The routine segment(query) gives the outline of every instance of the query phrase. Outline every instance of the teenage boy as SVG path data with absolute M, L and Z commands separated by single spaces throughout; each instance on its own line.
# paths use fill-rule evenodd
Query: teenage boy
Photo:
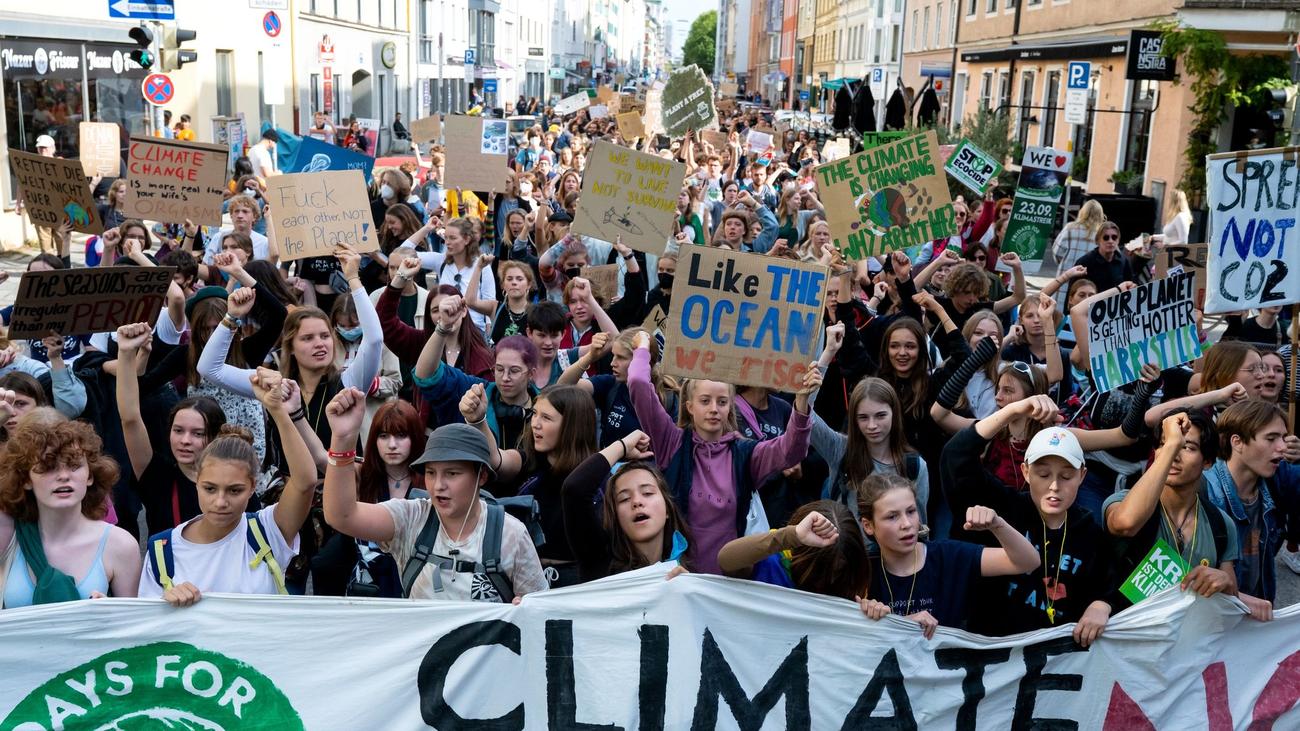
M 504 602 L 548 587 L 540 562 L 527 528 L 510 514 L 497 515 L 498 523 L 489 517 L 489 507 L 478 492 L 493 476 L 487 439 L 475 428 L 462 423 L 443 425 L 430 434 L 424 453 L 411 466 L 422 469 L 428 498 L 388 500 L 378 504 L 358 502 L 355 453 L 367 397 L 352 387 L 341 391 L 325 409 L 333 431 L 324 485 L 323 504 L 327 522 L 342 533 L 361 540 L 377 542 L 381 550 L 390 553 L 403 575 L 404 593 L 411 598 L 469 601 Z M 484 553 L 500 558 L 497 566 L 485 566 Z M 429 536 L 424 531 L 436 514 L 436 535 Z M 497 544 L 485 546 L 491 523 Z M 417 546 L 430 549 L 420 565 L 421 557 Z
M 1043 558 L 1039 567 L 1026 574 L 986 579 L 981 594 L 988 600 L 977 603 L 967 627 L 972 632 L 1001 636 L 1077 622 L 1073 638 L 1085 647 L 1100 637 L 1112 612 L 1113 582 L 1108 568 L 1107 539 L 1097 517 L 1074 502 L 1086 474 L 1083 449 L 1074 433 L 1053 424 L 1059 410 L 1050 397 L 1039 395 L 1013 403 L 954 435 L 945 447 L 940 462 L 941 484 L 954 516 L 964 514 L 968 507 L 986 505 L 1029 539 Z M 981 459 L 992 441 L 1017 417 L 1048 424 L 1031 438 L 1021 468 L 1029 490 L 1017 491 L 986 470 Z M 955 524 L 952 538 L 983 543 L 980 534 L 963 531 Z
M 1217 593 L 1235 595 L 1237 591 L 1234 564 L 1239 554 L 1236 525 L 1210 501 L 1203 486 L 1205 470 L 1214 465 L 1218 451 L 1218 435 L 1212 422 L 1203 412 L 1180 409 L 1163 418 L 1159 445 L 1150 466 L 1131 490 L 1119 491 L 1105 500 L 1102 508 L 1107 532 L 1122 542 L 1121 572 L 1131 572 L 1143 559 L 1157 540 L 1165 541 L 1191 567 L 1180 585 L 1207 597 Z
M 1256 617 L 1271 618 L 1271 606 L 1276 593 L 1276 582 L 1274 560 L 1283 543 L 1288 513 L 1295 517 L 1300 499 L 1300 474 L 1292 464 L 1282 465 L 1287 449 L 1284 412 L 1274 404 L 1256 399 L 1250 399 L 1231 405 L 1220 414 L 1217 424 L 1221 456 L 1205 476 L 1210 500 L 1231 517 L 1237 529 L 1239 553 L 1235 566 L 1238 595 Z

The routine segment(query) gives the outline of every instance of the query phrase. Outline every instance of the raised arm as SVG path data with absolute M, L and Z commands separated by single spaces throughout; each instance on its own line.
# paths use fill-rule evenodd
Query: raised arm
M 442 298 L 436 315 L 438 319 L 435 329 L 422 350 L 416 364 L 414 372 L 416 378 L 430 378 L 437 370 L 444 357 L 446 339 L 454 334 L 454 327 L 458 321 L 461 327 L 467 326 L 463 319 L 466 313 L 463 299 L 456 294 Z
M 822 385 L 822 373 L 815 363 L 810 363 L 804 374 L 802 383 L 796 394 L 785 432 L 776 438 L 759 442 L 755 447 L 749 463 L 750 473 L 756 485 L 774 473 L 795 466 L 807 456 L 811 426 L 809 397 Z
M 1103 522 L 1107 532 L 1115 536 L 1134 537 L 1151 517 L 1157 508 L 1169 470 L 1182 448 L 1191 423 L 1185 412 L 1166 417 L 1162 422 L 1163 444 L 1156 450 L 1151 464 L 1133 487 L 1120 502 L 1110 506 L 1105 513 Z
M 501 301 L 494 299 L 481 299 L 478 294 L 484 268 L 490 268 L 495 259 L 493 255 L 483 254 L 476 258 L 465 292 L 466 304 L 471 310 L 487 317 L 493 317 Z
M 62 355 L 64 340 L 60 334 L 52 334 L 41 340 L 48 354 L 51 391 L 53 404 L 59 412 L 70 419 L 75 419 L 81 416 L 87 406 L 87 395 L 84 383 L 67 368 Z
M 932 277 L 940 268 L 957 264 L 961 260 L 959 255 L 954 249 L 945 249 L 940 256 L 936 257 L 928 264 L 912 280 L 918 291 L 922 290 Z M 897 262 L 898 257 L 893 260 Z M 904 253 L 903 258 L 907 258 Z M 895 269 L 897 273 L 897 263 Z
M 989 508 L 976 505 L 967 509 L 964 529 L 968 531 L 990 531 L 994 536 L 1002 548 L 984 548 L 981 557 L 981 576 L 991 576 L 1014 575 L 1028 573 L 1041 565 L 1041 559 L 1037 551 L 1027 538 Z
M 154 450 L 141 415 L 137 370 L 140 349 L 146 341 L 152 337 L 152 328 L 146 323 L 136 323 L 122 326 L 117 329 L 118 347 L 118 373 L 116 379 L 116 396 L 123 437 L 132 469 L 134 478 L 138 479 L 152 461 Z
M 242 327 L 242 318 L 248 316 L 256 296 L 256 289 L 242 288 L 228 294 L 227 314 L 213 332 L 204 347 L 197 364 L 197 370 L 202 378 L 218 385 L 235 394 L 249 398 L 256 397 L 250 385 L 250 379 L 254 374 L 253 370 L 234 367 L 226 363 L 235 330 Z
M 286 542 L 291 542 L 301 529 L 310 511 L 317 481 L 317 468 L 308 448 L 293 422 L 284 402 L 285 390 L 282 377 L 278 372 L 265 368 L 258 368 L 250 380 L 250 386 L 278 430 L 289 475 L 275 510 L 275 522 Z
M 494 467 L 499 481 L 507 481 L 518 475 L 524 465 L 521 453 L 516 449 L 500 450 L 494 434 L 486 423 L 486 410 L 488 403 L 484 384 L 473 384 L 460 400 L 459 409 L 465 423 L 479 430 L 486 438 L 490 453 L 493 457 Z
M 1222 388 L 1199 394 L 1195 394 L 1161 403 L 1146 411 L 1144 421 L 1147 427 L 1152 428 L 1161 423 L 1168 413 L 1181 408 L 1198 409 L 1225 404 L 1229 404 L 1244 400 L 1250 396 L 1246 388 L 1239 383 L 1233 382 Z
M 345 388 L 339 392 L 326 407 L 326 413 L 332 432 L 330 452 L 338 457 L 330 456 L 326 470 L 322 502 L 326 521 L 331 526 L 343 534 L 367 541 L 382 542 L 392 540 L 395 530 L 391 514 L 382 505 L 360 502 L 357 495 L 357 473 L 355 465 L 355 451 L 365 411 L 365 394 L 355 388 Z
M 1039 293 L 1050 297 L 1054 296 L 1059 289 L 1067 284 L 1073 279 L 1080 277 L 1086 276 L 1087 272 L 1086 267 L 1075 265 L 1058 275 L 1052 280 L 1042 287 Z
M 604 356 L 612 336 L 608 333 L 600 332 L 594 334 L 590 345 L 582 355 L 564 370 L 556 383 L 564 385 L 576 385 L 592 394 L 594 389 L 590 380 L 583 377 L 588 370 Z
M 362 339 L 357 353 L 353 361 L 342 373 L 342 386 L 351 386 L 368 393 L 381 367 L 384 338 L 383 329 L 373 303 L 362 285 L 359 275 L 360 255 L 350 247 L 340 246 L 336 252 L 348 281 L 362 331 Z
M 666 411 L 651 380 L 649 337 L 648 333 L 642 332 L 636 335 L 636 346 L 628 372 L 627 383 L 636 416 L 641 427 L 651 438 L 656 461 L 661 469 L 666 468 L 670 459 L 685 439 L 690 438 Z
M 1026 283 L 1022 263 L 1018 254 L 1010 252 L 1001 255 L 1001 260 L 1012 268 L 1013 284 L 1013 293 L 994 303 L 993 311 L 997 314 L 1007 312 L 1025 300 L 1026 296 Z

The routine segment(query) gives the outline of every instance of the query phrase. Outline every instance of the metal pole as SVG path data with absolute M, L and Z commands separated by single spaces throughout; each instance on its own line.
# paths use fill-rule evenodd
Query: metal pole
M 444 53 L 443 50 L 443 33 L 439 31 L 438 38 L 438 75 L 439 79 L 438 104 L 438 110 L 441 114 L 446 111 L 445 98 L 446 86 L 443 74 Z
M 152 20 L 153 34 L 152 52 L 153 52 L 155 68 L 162 69 L 162 45 L 163 23 Z M 151 105 L 152 112 L 151 117 L 153 125 L 153 133 L 160 137 L 165 136 L 163 130 L 165 126 L 162 106 L 153 104 L 147 100 L 145 101 Z

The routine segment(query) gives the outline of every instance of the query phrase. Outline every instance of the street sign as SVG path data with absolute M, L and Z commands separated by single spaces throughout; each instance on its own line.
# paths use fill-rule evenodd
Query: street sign
M 147 76 L 142 83 L 142 93 L 146 101 L 155 106 L 161 106 L 170 102 L 174 96 L 175 88 L 169 76 L 165 74 L 155 73 Z
M 498 89 L 498 79 L 483 79 L 483 89 L 485 93 L 496 93 Z
M 1065 121 L 1070 124 L 1086 124 L 1090 80 L 1091 76 L 1091 64 L 1087 62 L 1070 62 L 1068 68 L 1066 98 L 1064 116 Z
M 464 54 L 464 65 L 474 65 L 476 61 L 475 49 L 467 49 Z
M 108 13 L 110 18 L 142 19 L 155 20 L 175 20 L 174 0 L 108 0 Z
M 881 68 L 876 68 L 872 70 L 871 84 L 882 84 L 884 81 L 884 70 Z
M 281 20 L 278 14 L 273 11 L 269 11 L 263 16 L 262 23 L 262 27 L 267 36 L 274 38 L 280 34 L 282 27 Z
M 799 90 L 799 99 L 803 101 L 809 100 L 810 94 L 808 90 Z

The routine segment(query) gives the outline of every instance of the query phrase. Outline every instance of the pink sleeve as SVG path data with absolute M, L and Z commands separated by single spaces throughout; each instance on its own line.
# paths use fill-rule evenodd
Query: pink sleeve
M 755 485 L 762 483 L 766 478 L 776 472 L 795 466 L 807 455 L 811 428 L 811 417 L 796 410 L 792 410 L 785 433 L 774 439 L 761 442 L 756 445 L 749 464 L 752 479 Z
M 641 428 L 650 438 L 656 461 L 661 468 L 666 468 L 672 457 L 681 446 L 684 433 L 674 422 L 661 403 L 650 378 L 651 373 L 649 349 L 637 348 L 628 370 L 628 385 L 636 416 Z

